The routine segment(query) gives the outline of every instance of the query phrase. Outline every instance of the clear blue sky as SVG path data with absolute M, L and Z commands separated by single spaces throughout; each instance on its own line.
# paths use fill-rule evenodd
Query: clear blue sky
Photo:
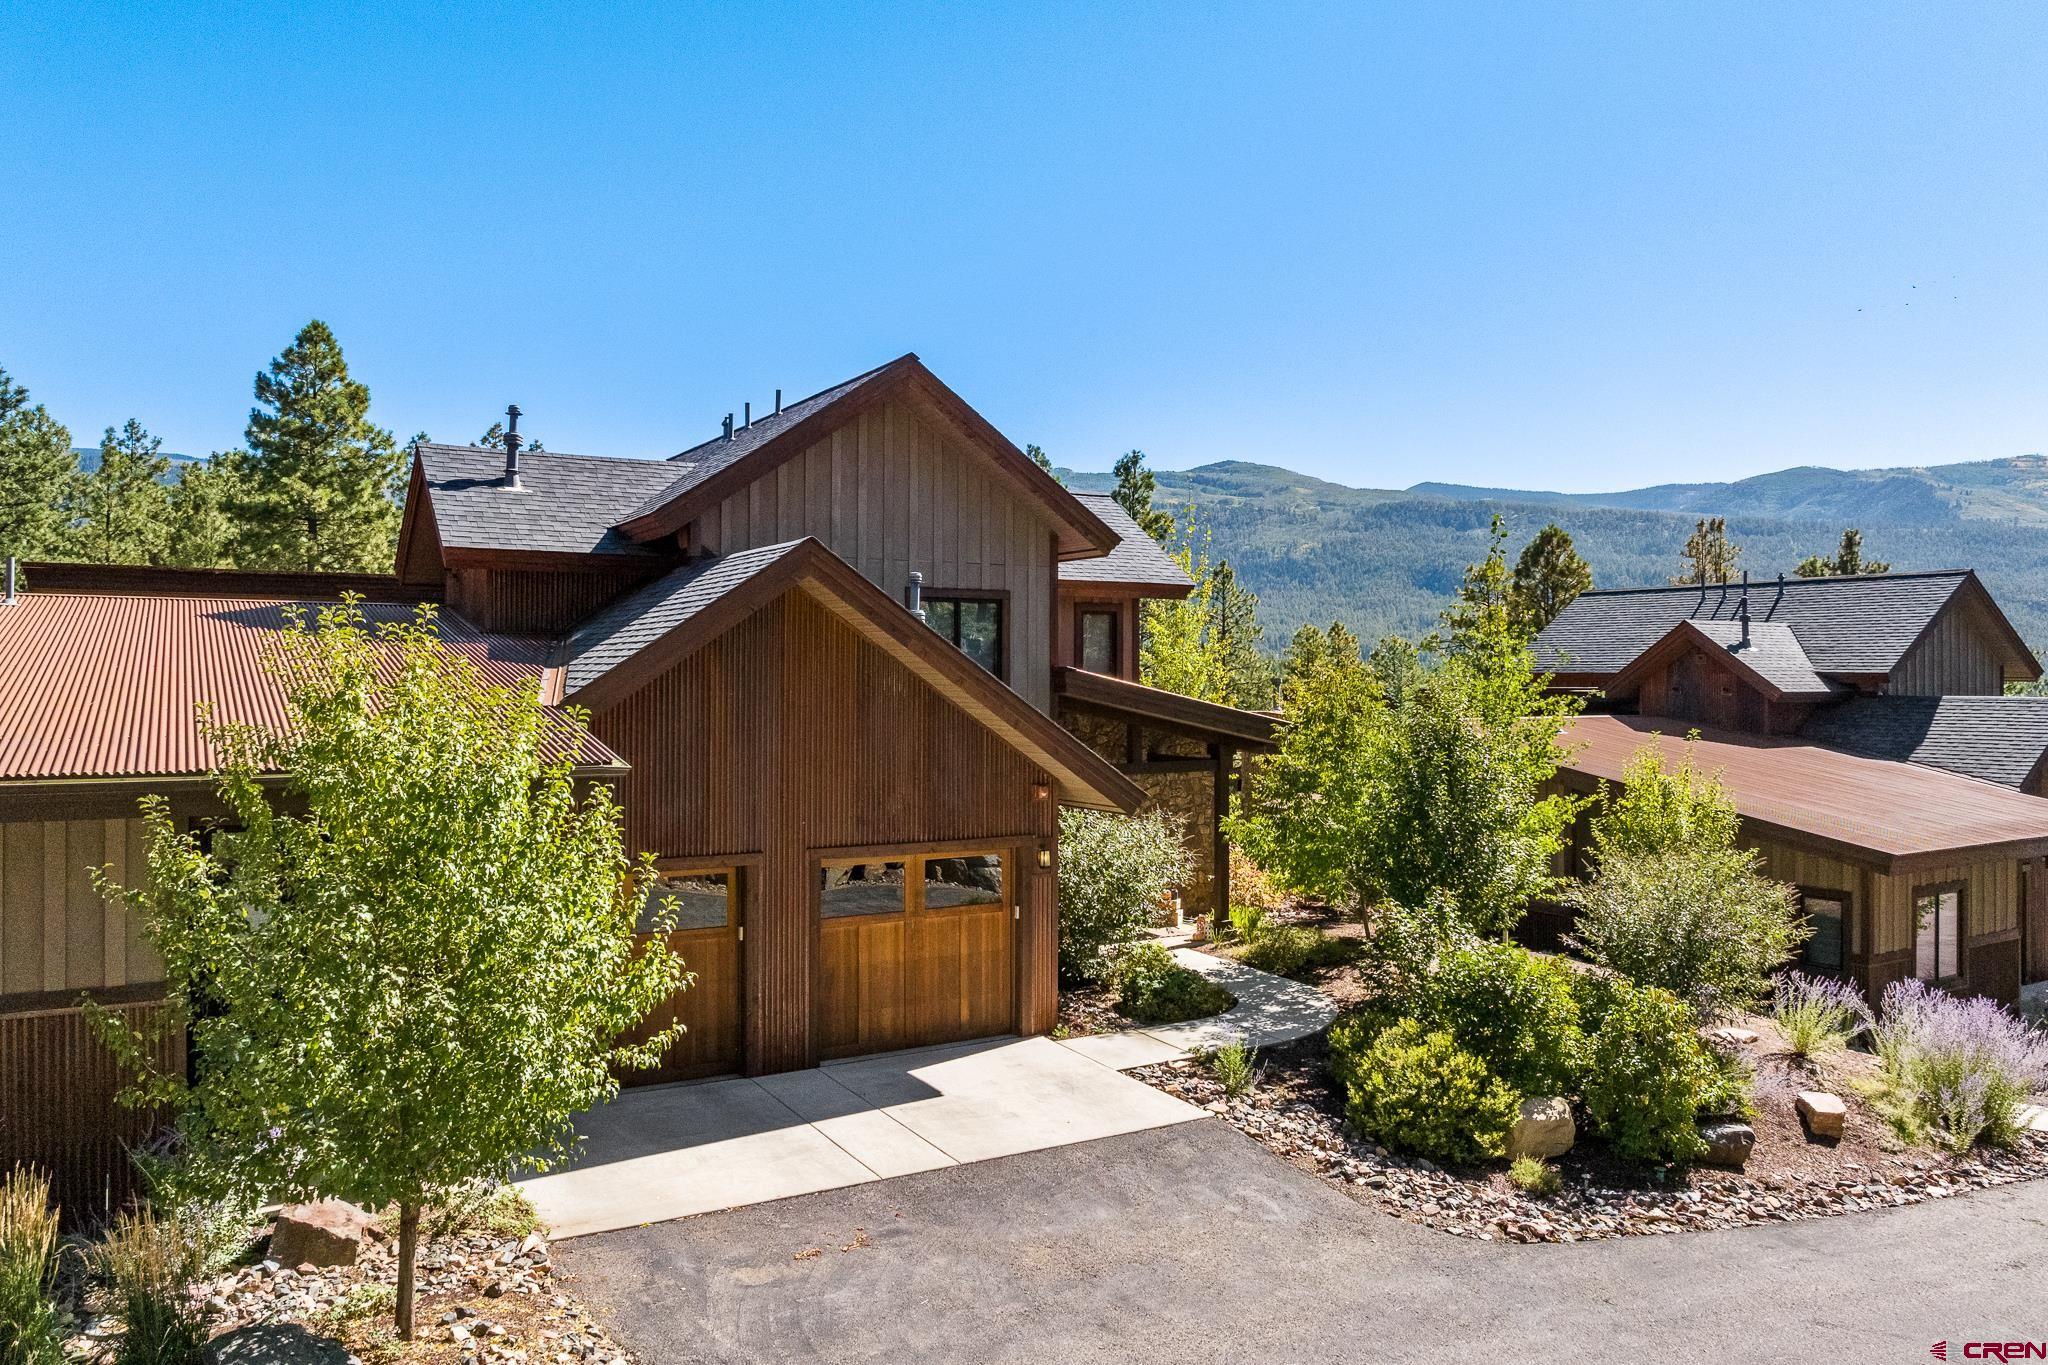
M 550 448 L 654 456 L 714 434 L 721 415 L 780 386 L 794 398 L 911 349 L 1008 434 L 1085 469 L 1139 445 L 1163 468 L 1243 457 L 1374 487 L 1433 479 L 1590 489 L 1753 473 L 1796 463 L 1871 465 L 2000 457 L 2048 447 L 2048 5 L 1218 6 L 548 6 L 507 16 L 465 7 L 300 3 L 15 7 L 0 52 L 0 363 L 90 444 L 103 426 L 135 415 L 182 452 L 238 443 L 255 371 L 314 315 L 332 324 L 395 434 L 471 440 L 512 400 Z

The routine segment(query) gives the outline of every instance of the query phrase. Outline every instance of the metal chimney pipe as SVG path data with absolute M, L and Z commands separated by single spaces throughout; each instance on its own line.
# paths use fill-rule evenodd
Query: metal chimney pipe
M 725 440 L 731 440 L 733 435 L 734 425 L 734 419 L 733 414 L 729 413 L 725 417 L 723 423 L 723 435 Z
M 782 410 L 782 390 L 778 387 L 774 392 L 774 409 L 775 415 L 779 415 Z
M 905 605 L 912 615 L 922 622 L 927 621 L 927 614 L 924 608 L 922 598 L 924 578 L 921 571 L 913 570 L 909 573 L 904 592 Z
M 13 606 L 18 604 L 17 581 L 17 558 L 11 555 L 7 557 L 5 573 L 5 599 L 0 605 Z
M 1751 634 L 1751 620 L 1749 598 L 1749 571 L 1745 570 L 1743 574 L 1742 593 L 1738 606 L 1738 616 L 1741 627 L 1741 644 L 1746 647 L 1750 644 Z
M 517 430 L 517 423 L 522 411 L 513 403 L 506 410 L 508 424 L 503 440 L 506 456 L 503 482 L 508 488 L 520 488 L 518 455 L 521 443 Z
M 743 404 L 744 415 L 743 426 L 751 428 L 751 403 L 749 401 Z

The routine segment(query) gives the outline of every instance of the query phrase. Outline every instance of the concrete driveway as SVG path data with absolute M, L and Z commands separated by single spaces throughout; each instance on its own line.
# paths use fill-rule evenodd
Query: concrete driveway
M 558 1238 L 582 1236 L 1117 1135 L 1198 1118 L 1202 1111 L 1045 1038 L 1011 1038 L 865 1057 L 806 1071 L 632 1090 L 577 1121 L 585 1142 L 578 1160 L 568 1169 L 522 1181 L 520 1186 Z
M 2048 1339 L 2042 1265 L 2048 1250 L 2048 1181 L 1909 1208 L 1759 1229 L 1556 1246 L 1504 1246 L 1456 1239 L 1383 1216 L 1280 1161 L 1220 1121 L 1207 1120 L 570 1242 L 556 1248 L 556 1265 L 649 1365 L 702 1361 L 1084 1361 L 1455 1362 L 1518 1360 L 1731 1362 L 1805 1360 L 1928 1362 L 1931 1343 L 2006 1340 Z

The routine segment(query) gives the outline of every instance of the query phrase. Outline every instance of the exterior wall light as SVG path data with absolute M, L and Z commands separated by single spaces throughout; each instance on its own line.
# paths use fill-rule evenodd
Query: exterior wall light
M 1035 800 L 1042 801 L 1049 799 L 1051 795 L 1051 788 L 1049 784 L 1043 782 L 1035 783 L 1032 789 L 1032 795 Z
M 1053 858 L 1052 849 L 1041 844 L 1037 851 L 1037 866 L 1042 869 L 1050 869 L 1053 864 Z

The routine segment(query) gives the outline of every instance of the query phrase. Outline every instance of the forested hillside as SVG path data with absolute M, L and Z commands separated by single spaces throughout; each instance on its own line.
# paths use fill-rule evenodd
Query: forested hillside
M 1697 515 L 1726 515 L 1730 538 L 1742 546 L 1740 565 L 1761 579 L 1787 573 L 1807 555 L 1830 552 L 1848 524 L 1863 529 L 1865 553 L 1899 570 L 1975 567 L 2029 640 L 2048 642 L 2048 462 L 2032 456 L 2017 460 L 1895 471 L 1794 470 L 1726 485 L 1676 485 L 1609 495 L 1576 495 L 1424 485 L 1404 491 L 1347 488 L 1270 466 L 1228 461 L 1188 471 L 1156 471 L 1162 506 L 1194 505 L 1215 531 L 1216 545 L 1260 598 L 1269 648 L 1279 648 L 1300 623 L 1342 620 L 1368 638 L 1425 631 L 1456 587 L 1464 565 L 1484 554 L 1489 519 L 1496 510 L 1506 516 L 1515 547 L 1552 519 L 1572 534 L 1601 588 L 1661 584 L 1680 569 L 1681 549 Z M 1076 489 L 1108 489 L 1109 475 L 1063 472 Z M 1766 506 L 1798 508 L 1797 514 L 1754 510 Z

